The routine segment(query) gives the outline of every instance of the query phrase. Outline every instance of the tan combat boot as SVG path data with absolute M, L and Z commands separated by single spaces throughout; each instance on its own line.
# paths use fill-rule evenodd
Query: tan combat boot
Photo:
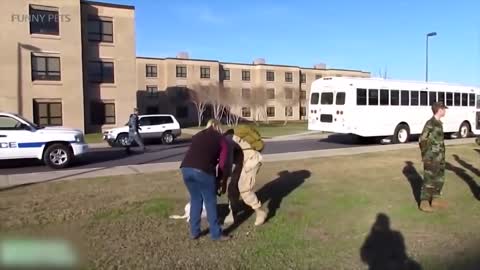
M 420 202 L 419 209 L 422 211 L 427 212 L 429 213 L 434 211 L 433 209 L 430 205 L 429 201 L 427 200 L 423 200 Z
M 254 226 L 255 225 L 256 226 L 262 225 L 265 221 L 266 220 L 267 214 L 265 211 L 260 208 L 259 208 L 255 210 L 256 217 Z
M 440 198 L 433 198 L 431 204 L 432 208 L 437 209 L 446 209 L 448 207 L 448 203 Z

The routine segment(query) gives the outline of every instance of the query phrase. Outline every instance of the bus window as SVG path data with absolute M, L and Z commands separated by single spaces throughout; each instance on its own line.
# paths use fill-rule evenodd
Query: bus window
M 389 93 L 387 89 L 381 89 L 380 92 L 380 105 L 389 105 Z
M 401 93 L 401 105 L 404 106 L 408 106 L 409 104 L 409 91 L 406 90 L 402 90 Z
M 311 101 L 310 104 L 313 105 L 318 105 L 319 101 L 319 93 L 312 93 L 311 97 Z
M 344 105 L 345 103 L 345 92 L 338 92 L 336 95 L 336 105 Z
M 460 93 L 454 93 L 454 106 L 460 106 L 461 102 L 460 97 Z
M 477 109 L 480 109 L 480 95 L 477 95 L 477 107 L 476 105 Z
M 357 105 L 367 105 L 366 89 L 357 89 Z
M 369 95 L 369 105 L 378 105 L 378 90 L 376 89 L 369 89 L 368 93 Z
M 462 95 L 462 106 L 468 106 L 468 94 L 464 93 L 460 94 Z
M 331 92 L 325 92 L 321 94 L 321 98 L 320 103 L 323 105 L 329 105 L 333 104 L 333 93 Z
M 436 96 L 437 96 L 436 92 L 429 92 L 429 104 L 430 106 L 437 101 Z
M 420 94 L 420 105 L 423 106 L 427 106 L 428 104 L 428 100 L 427 102 L 428 95 L 427 91 L 421 91 Z
M 446 95 L 446 105 L 449 106 L 453 106 L 453 94 L 450 92 L 449 91 Z
M 414 106 L 418 106 L 419 102 L 419 92 L 417 91 L 412 91 L 411 94 L 411 105 Z
M 443 92 L 438 92 L 438 102 L 442 102 L 445 103 L 445 93 Z
M 475 106 L 475 94 L 469 94 L 469 106 Z
M 399 90 L 391 90 L 391 105 L 396 106 L 400 105 L 399 104 Z

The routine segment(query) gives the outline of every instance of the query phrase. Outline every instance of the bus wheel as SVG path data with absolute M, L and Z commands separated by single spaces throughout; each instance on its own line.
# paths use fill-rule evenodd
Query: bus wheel
M 470 126 L 470 124 L 466 121 L 460 125 L 459 132 L 458 131 L 460 139 L 461 138 L 465 138 L 469 137 L 471 131 Z
M 410 135 L 410 131 L 408 125 L 404 124 L 399 124 L 396 128 L 392 139 L 393 143 L 404 143 L 408 142 Z

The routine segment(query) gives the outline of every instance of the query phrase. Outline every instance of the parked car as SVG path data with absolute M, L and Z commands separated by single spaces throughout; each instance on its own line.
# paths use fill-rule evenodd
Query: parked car
M 81 130 L 59 127 L 41 127 L 16 114 L 0 112 L 0 160 L 23 159 L 35 158 L 44 161 L 45 164 L 52 168 L 59 169 L 69 166 L 74 159 L 88 151 L 88 146 L 85 142 L 83 133 Z
M 181 134 L 180 124 L 173 115 L 157 114 L 153 115 L 139 115 L 140 134 L 144 140 L 160 139 L 163 144 L 172 144 Z M 128 122 L 125 126 L 106 130 L 103 134 L 103 138 L 111 147 L 122 146 L 128 146 L 128 133 L 129 129 Z

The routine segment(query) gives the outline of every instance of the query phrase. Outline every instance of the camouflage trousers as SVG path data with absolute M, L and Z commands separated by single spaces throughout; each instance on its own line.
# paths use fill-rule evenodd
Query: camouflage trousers
M 421 189 L 420 200 L 430 200 L 434 198 L 437 198 L 441 196 L 441 192 L 444 184 L 445 178 L 445 160 L 435 160 L 431 161 L 424 161 L 424 172 L 423 183 Z

